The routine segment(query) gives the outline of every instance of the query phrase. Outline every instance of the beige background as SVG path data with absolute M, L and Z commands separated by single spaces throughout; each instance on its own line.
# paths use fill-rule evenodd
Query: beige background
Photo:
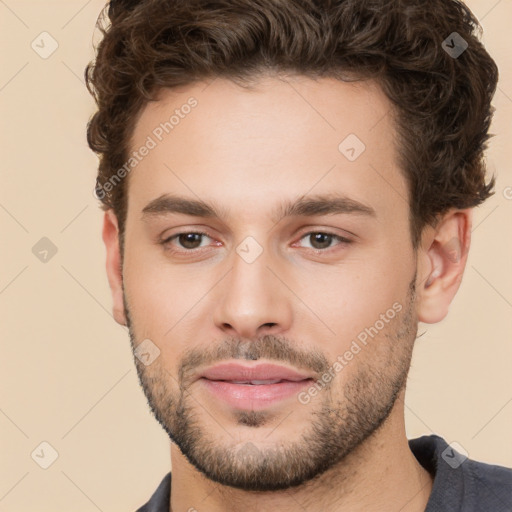
M 94 106 L 83 84 L 83 69 L 93 55 L 92 45 L 95 20 L 105 2 L 101 0 L 65 0 L 54 1 L 0 0 L 0 33 L 3 63 L 0 71 L 1 161 L 0 216 L 2 245 L 0 274 L 1 344 L 0 435 L 0 510 L 13 512 L 70 510 L 77 512 L 134 510 L 147 500 L 171 465 L 167 436 L 150 413 L 138 383 L 126 330 L 112 321 L 111 299 L 105 272 L 105 252 L 101 238 L 102 214 L 92 193 L 97 163 L 96 156 L 86 147 L 85 126 Z M 471 458 L 512 466 L 512 162 L 512 72 L 510 48 L 511 0 L 470 0 L 468 4 L 484 26 L 483 42 L 500 67 L 501 78 L 494 102 L 497 109 L 491 131 L 495 134 L 487 156 L 489 169 L 498 175 L 496 194 L 475 212 L 472 247 L 462 286 L 453 303 L 448 317 L 438 325 L 419 325 L 424 334 L 417 342 L 407 391 L 407 433 L 409 438 L 434 432 L 465 447 Z M 58 49 L 47 59 L 41 58 L 30 45 L 45 30 L 58 42 Z M 31 456 L 44 440 L 58 452 L 58 459 L 47 469 L 42 469 Z M 31 251 L 42 237 L 50 238 L 58 252 L 44 264 Z

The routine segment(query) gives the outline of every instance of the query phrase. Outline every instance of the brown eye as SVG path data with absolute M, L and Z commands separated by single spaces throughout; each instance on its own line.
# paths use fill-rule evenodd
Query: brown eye
M 202 237 L 210 238 L 206 233 L 200 232 L 183 232 L 173 235 L 160 243 L 165 246 L 169 246 L 169 250 L 173 251 L 182 252 L 191 252 L 201 247 Z M 176 240 L 177 244 L 171 243 Z
M 201 239 L 200 238 L 202 235 L 198 233 L 185 233 L 178 235 L 177 239 L 181 245 L 185 248 L 190 249 L 194 249 L 200 246 Z M 199 241 L 199 246 L 198 244 Z
M 332 235 L 325 233 L 315 233 L 309 235 L 311 243 L 315 249 L 325 249 L 329 247 L 332 241 L 333 237 Z
M 328 252 L 328 249 L 333 248 L 332 243 L 333 241 L 337 240 L 339 245 L 343 246 L 352 243 L 352 241 L 348 239 L 332 233 L 317 231 L 319 232 L 311 232 L 307 233 L 301 237 L 301 240 L 306 239 L 310 241 L 311 246 L 310 248 L 316 251 L 323 252 Z

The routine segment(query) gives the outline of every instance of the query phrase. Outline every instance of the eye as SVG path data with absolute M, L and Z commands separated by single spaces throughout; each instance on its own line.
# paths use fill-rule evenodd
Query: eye
M 203 232 L 188 231 L 178 233 L 162 241 L 161 244 L 165 246 L 172 245 L 171 242 L 176 239 L 181 247 L 182 252 L 190 252 L 201 247 L 200 243 L 202 237 L 206 237 L 210 238 L 209 235 Z M 181 249 L 177 249 L 178 251 Z
M 326 249 L 329 249 L 333 240 L 338 240 L 340 245 L 347 245 L 353 242 L 352 241 L 339 235 L 332 233 L 320 231 L 314 231 L 306 233 L 302 236 L 300 240 L 306 239 L 310 240 L 312 245 L 310 248 L 318 252 L 327 252 Z

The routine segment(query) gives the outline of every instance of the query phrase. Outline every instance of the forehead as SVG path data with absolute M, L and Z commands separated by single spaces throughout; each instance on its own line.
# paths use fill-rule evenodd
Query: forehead
M 301 76 L 282 78 L 264 77 L 251 88 L 244 88 L 226 79 L 217 78 L 210 82 L 200 82 L 177 89 L 160 91 L 159 101 L 148 103 L 136 123 L 131 143 L 132 152 L 150 146 L 129 175 L 129 208 L 140 213 L 149 202 L 166 193 L 224 203 L 224 210 L 229 212 L 231 207 L 254 217 L 267 206 L 273 210 L 277 207 L 274 199 L 295 198 L 311 192 L 317 194 L 339 192 L 365 204 L 370 203 L 377 212 L 388 213 L 401 208 L 401 213 L 408 212 L 406 183 L 396 163 L 395 129 L 392 120 L 392 106 L 375 82 L 343 82 L 331 78 L 313 79 Z

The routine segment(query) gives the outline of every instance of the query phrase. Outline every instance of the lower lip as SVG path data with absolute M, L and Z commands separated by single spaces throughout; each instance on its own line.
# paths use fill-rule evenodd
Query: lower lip
M 216 381 L 203 378 L 200 379 L 211 393 L 226 402 L 234 408 L 256 410 L 264 409 L 278 401 L 283 400 L 300 392 L 303 388 L 312 384 L 313 380 L 309 379 L 295 382 L 291 381 L 284 381 L 280 383 L 255 385 L 245 384 L 237 384 L 226 381 Z

